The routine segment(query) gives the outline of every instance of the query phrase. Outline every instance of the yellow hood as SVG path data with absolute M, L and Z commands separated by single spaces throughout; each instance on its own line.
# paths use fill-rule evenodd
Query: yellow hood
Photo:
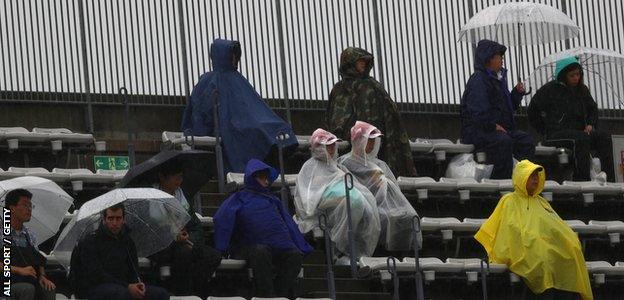
M 577 236 L 552 208 L 548 202 L 538 194 L 544 189 L 545 173 L 542 167 L 527 160 L 523 160 L 516 165 L 513 174 L 514 192 L 506 195 L 501 198 L 494 211 L 475 235 L 475 239 L 482 244 L 487 252 L 491 262 L 506 264 L 511 271 L 523 278 L 526 283 L 534 293 L 540 293 L 551 288 L 580 293 L 584 300 L 593 299 L 590 283 L 581 246 Z M 540 168 L 538 192 L 533 196 L 528 196 L 526 189 L 526 183 L 532 172 Z

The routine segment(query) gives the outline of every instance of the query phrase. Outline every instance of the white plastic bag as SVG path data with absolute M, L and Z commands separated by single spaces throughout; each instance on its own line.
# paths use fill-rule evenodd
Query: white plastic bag
M 600 182 L 598 183 L 604 184 L 607 180 L 607 174 L 601 170 L 601 162 L 599 158 L 595 157 L 593 157 L 591 162 L 590 175 L 591 181 Z
M 478 181 L 485 179 L 490 178 L 493 169 L 493 165 L 479 164 L 475 162 L 472 154 L 459 154 L 452 158 L 448 165 L 446 172 L 445 177 L 450 178 L 472 178 Z

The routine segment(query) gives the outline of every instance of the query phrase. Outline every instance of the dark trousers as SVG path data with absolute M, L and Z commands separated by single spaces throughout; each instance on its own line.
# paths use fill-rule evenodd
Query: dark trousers
M 513 157 L 519 160 L 528 159 L 532 159 L 535 152 L 535 148 L 533 140 L 529 134 L 519 130 L 514 130 L 506 133 L 498 131 L 488 132 L 475 132 L 474 136 L 462 139 L 474 144 L 477 151 L 485 151 L 487 158 L 487 163 L 494 165 L 491 177 L 493 179 L 511 179 L 513 168 Z
M 120 300 L 132 300 L 132 297 L 128 290 L 128 287 L 119 284 L 109 283 L 105 283 L 97 286 L 91 289 L 89 293 L 89 300 L 107 300 L 111 299 Z M 162 300 L 169 299 L 170 295 L 165 289 L 156 286 L 146 285 L 145 300 Z
M 196 245 L 191 249 L 183 243 L 173 242 L 169 247 L 153 256 L 158 266 L 170 265 L 171 269 L 170 289 L 176 295 L 188 295 L 193 294 L 201 297 L 206 296 L 208 291 L 206 289 L 208 281 L 219 266 L 221 261 L 221 253 L 207 246 Z
M 303 259 L 301 252 L 295 249 L 283 252 L 276 253 L 272 251 L 270 247 L 263 245 L 248 246 L 235 253 L 234 257 L 237 259 L 245 259 L 253 272 L 255 287 L 255 296 L 260 297 L 289 297 L 289 292 L 295 285 L 297 277 L 300 271 Z
M 612 139 L 607 133 L 601 131 L 595 130 L 589 135 L 580 130 L 567 129 L 548 134 L 547 137 L 549 144 L 558 144 L 556 140 L 562 140 L 565 146 L 565 140 L 573 141 L 572 145 L 574 153 L 575 163 L 574 180 L 581 181 L 590 181 L 591 155 L 591 150 L 595 151 L 599 159 L 600 157 L 602 170 L 606 173 L 609 181 L 615 181 L 615 176 L 613 164 Z

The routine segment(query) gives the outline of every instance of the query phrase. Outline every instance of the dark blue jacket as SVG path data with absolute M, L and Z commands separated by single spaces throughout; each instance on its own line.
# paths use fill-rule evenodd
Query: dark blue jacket
M 243 172 L 246 162 L 252 158 L 265 159 L 276 142 L 276 136 L 282 132 L 287 134 L 291 137 L 284 142 L 287 152 L 296 149 L 298 144 L 291 126 L 272 111 L 250 84 L 236 69 L 232 63 L 233 56 L 240 57 L 241 50 L 239 42 L 217 39 L 212 44 L 210 53 L 214 71 L 203 74 L 194 88 L 189 101 L 185 109 L 181 127 L 182 131 L 191 130 L 193 135 L 199 136 L 214 135 L 213 102 L 216 96 L 219 102 L 219 125 L 226 159 L 225 163 L 226 171 Z
M 266 187 L 261 186 L 253 176 L 257 171 L 268 170 L 270 174 L 268 182 L 272 183 L 278 176 L 278 172 L 273 168 L 256 159 L 248 161 L 245 172 L 245 185 L 244 189 L 233 194 L 221 205 L 214 217 L 215 231 L 214 230 L 215 249 L 224 252 L 235 252 L 241 247 L 260 244 L 271 247 L 273 251 L 280 252 L 293 249 L 297 249 L 304 254 L 310 253 L 313 249 L 305 240 L 291 216 L 276 196 Z
M 478 43 L 475 54 L 475 71 L 470 78 L 461 99 L 460 106 L 460 113 L 462 129 L 462 140 L 469 143 L 474 134 L 494 131 L 497 123 L 509 131 L 515 130 L 514 112 L 519 106 L 523 95 L 514 89 L 510 94 L 507 81 L 507 70 L 503 68 L 501 71 L 501 79 L 495 73 L 485 67 L 488 60 L 496 54 L 504 54 L 506 47 L 493 41 L 483 40 Z

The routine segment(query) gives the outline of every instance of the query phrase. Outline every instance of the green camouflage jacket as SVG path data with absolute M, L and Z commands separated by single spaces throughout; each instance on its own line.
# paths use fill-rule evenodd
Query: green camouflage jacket
M 345 140 L 350 140 L 349 133 L 351 128 L 357 120 L 363 121 L 373 125 L 382 131 L 383 135 L 379 157 L 387 163 L 395 174 L 405 176 L 416 176 L 408 136 L 402 124 L 401 118 L 395 103 L 390 97 L 381 84 L 369 75 L 373 65 L 373 56 L 364 49 L 349 47 L 342 52 L 340 60 L 340 66 L 339 70 L 342 80 L 335 84 L 330 94 L 327 112 L 327 130 Z M 365 71 L 361 74 L 356 71 L 355 62 L 361 58 L 367 62 Z

